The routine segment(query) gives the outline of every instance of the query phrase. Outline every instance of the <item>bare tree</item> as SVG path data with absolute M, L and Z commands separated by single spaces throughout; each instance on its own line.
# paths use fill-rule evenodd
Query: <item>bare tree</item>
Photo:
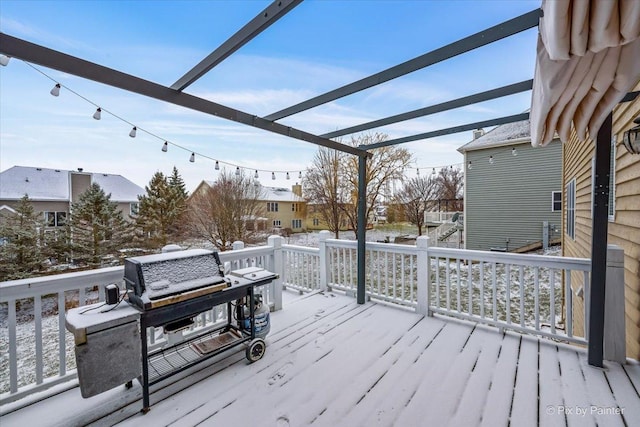
M 436 178 L 437 188 L 437 198 L 442 201 L 446 201 L 448 210 L 455 211 L 463 211 L 463 199 L 462 201 L 463 192 L 464 176 L 462 170 L 458 168 L 449 167 L 449 168 L 441 168 Z
M 382 196 L 386 184 L 396 179 L 401 179 L 405 169 L 411 161 L 411 155 L 408 150 L 397 146 L 387 146 L 371 150 L 372 156 L 367 159 L 367 169 L 365 178 L 366 184 L 366 207 L 365 218 L 369 218 L 378 200 Z M 358 169 L 359 158 L 355 156 L 343 156 L 342 172 L 344 179 L 339 180 L 344 187 L 343 194 L 350 194 L 349 203 L 341 204 L 341 208 L 347 217 L 353 229 L 357 232 Z M 352 137 L 350 144 L 354 146 L 367 145 L 382 142 L 387 139 L 387 135 L 379 133 L 365 134 L 357 138 Z
M 314 204 L 322 219 L 327 225 L 330 231 L 334 233 L 335 238 L 339 238 L 339 233 L 341 224 L 345 218 L 343 211 L 340 206 L 344 201 L 344 197 L 341 193 L 343 186 L 340 185 L 340 172 L 341 158 L 345 155 L 337 150 L 333 150 L 324 147 L 320 147 L 313 160 L 311 165 L 306 171 L 303 181 L 303 185 L 305 189 L 305 196 L 308 202 Z
M 237 172 L 231 173 L 223 170 L 214 184 L 203 192 L 193 195 L 189 201 L 189 222 L 194 235 L 206 239 L 221 251 L 230 249 L 233 242 L 238 241 L 251 242 L 255 240 L 257 232 L 256 227 L 247 226 L 257 220 L 263 213 L 263 205 L 260 201 L 262 193 L 262 188 L 259 183 L 243 172 L 239 174 Z
M 437 189 L 437 182 L 435 178 L 418 176 L 409 180 L 396 196 L 398 202 L 403 206 L 407 220 L 418 227 L 418 235 L 422 235 L 422 231 L 425 224 L 425 212 L 434 206 Z

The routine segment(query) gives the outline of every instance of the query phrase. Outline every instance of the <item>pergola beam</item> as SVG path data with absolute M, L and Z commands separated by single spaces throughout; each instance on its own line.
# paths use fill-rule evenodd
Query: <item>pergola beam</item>
M 304 0 L 276 0 L 233 35 L 171 86 L 171 89 L 182 91 L 232 54 L 302 2 Z
M 537 9 L 447 45 L 400 64 L 357 81 L 269 115 L 264 117 L 266 120 L 275 121 L 363 90 L 429 66 L 507 37 L 537 26 L 542 13 L 541 9 Z
M 472 123 L 414 135 L 385 141 L 379 143 L 366 145 L 361 145 L 360 148 L 368 150 L 379 148 L 387 146 L 396 145 L 412 141 L 426 139 L 451 134 L 472 130 L 484 127 L 493 126 L 525 120 L 529 119 L 529 112 L 519 114 Z
M 499 98 L 510 95 L 530 90 L 532 89 L 533 80 L 528 80 L 483 92 L 445 102 L 388 117 L 328 133 L 320 136 L 327 138 L 333 138 L 395 123 L 446 111 L 477 103 Z
M 272 122 L 250 114 L 201 98 L 191 95 L 112 69 L 19 39 L 0 32 L 0 52 L 8 56 L 17 58 L 49 68 L 149 97 L 239 123 L 296 139 L 359 156 L 366 156 L 367 152 L 358 148 L 339 143 L 304 131 Z

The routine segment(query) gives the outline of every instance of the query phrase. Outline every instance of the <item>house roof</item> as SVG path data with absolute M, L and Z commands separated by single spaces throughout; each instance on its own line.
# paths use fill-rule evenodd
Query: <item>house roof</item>
M 499 146 L 521 144 L 530 142 L 530 120 L 524 120 L 516 122 L 504 124 L 494 128 L 483 135 L 460 147 L 458 151 L 462 153 L 468 151 L 479 150 Z
M 70 192 L 69 177 L 74 171 L 33 167 L 15 166 L 0 173 L 0 200 L 20 200 L 26 193 L 31 200 L 42 201 L 70 201 Z M 118 202 L 134 202 L 138 200 L 138 195 L 145 195 L 144 189 L 120 175 L 85 172 L 90 175 L 92 182 L 99 184 L 106 194 L 111 194 L 111 200 Z
M 280 187 L 270 187 L 262 186 L 264 196 L 259 199 L 266 201 L 283 202 L 294 202 L 301 203 L 306 202 L 305 199 L 299 196 L 289 189 Z M 199 191 L 200 188 L 205 184 L 211 188 L 216 183 L 212 181 L 203 180 L 194 191 L 193 194 Z

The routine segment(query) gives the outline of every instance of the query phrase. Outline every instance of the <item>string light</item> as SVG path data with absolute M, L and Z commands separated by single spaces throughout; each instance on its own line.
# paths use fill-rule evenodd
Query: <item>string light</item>
M 511 151 L 511 152 L 514 157 L 518 155 L 517 151 L 515 147 L 513 147 Z
M 432 174 L 435 175 L 436 174 L 436 170 L 434 167 L 432 170 Z
M 7 66 L 9 62 L 10 58 L 11 57 L 1 54 L 0 55 L 0 65 L 5 66 Z
M 472 163 L 470 160 L 468 163 L 468 169 L 471 170 L 472 168 Z
M 420 172 L 419 168 L 416 168 L 416 173 L 419 177 L 420 174 Z
M 236 167 L 235 175 L 238 176 L 240 176 L 240 168 L 238 167 Z
M 489 164 L 494 164 L 494 160 L 493 156 L 489 156 Z
M 257 179 L 259 178 L 258 172 L 259 171 L 255 170 L 254 178 Z
M 95 106 L 96 110 L 92 117 L 96 120 L 101 120 L 102 113 L 103 111 L 124 122 L 132 126 L 129 136 L 135 138 L 138 130 L 163 141 L 162 152 L 167 152 L 169 144 L 186 151 L 192 151 L 185 147 L 169 141 L 147 130 L 138 127 L 134 125 L 129 121 L 108 110 L 104 109 L 94 102 L 64 85 L 65 90 L 70 92 L 89 103 Z M 210 160 L 215 161 L 215 170 L 220 170 L 220 163 L 234 167 L 236 167 L 236 173 L 240 173 L 240 169 L 250 169 L 245 167 L 222 161 L 217 160 L 208 156 L 199 153 L 191 152 L 190 162 L 195 162 L 195 154 Z M 56 84 L 49 93 L 53 96 L 59 96 L 60 91 L 63 86 L 50 76 L 32 64 L 26 61 L 21 61 Z M 272 180 L 276 179 L 275 173 L 286 173 L 286 179 L 290 180 L 290 173 L 295 173 L 295 171 L 272 171 Z M 11 58 L 0 53 L 0 65 L 6 66 Z M 258 172 L 268 172 L 268 170 L 261 170 L 255 169 L 254 176 L 258 179 Z M 298 171 L 298 177 L 302 180 L 302 171 Z
M 60 93 L 60 91 L 61 85 L 58 83 L 56 83 L 54 87 L 51 89 L 50 94 L 53 96 L 58 97 Z

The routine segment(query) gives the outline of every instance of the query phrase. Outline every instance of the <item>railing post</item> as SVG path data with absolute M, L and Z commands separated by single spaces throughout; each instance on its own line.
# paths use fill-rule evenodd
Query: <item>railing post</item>
M 328 230 L 323 230 L 319 232 L 319 258 L 320 280 L 320 290 L 325 292 L 328 288 L 329 278 L 329 270 L 330 266 L 329 259 L 329 254 L 326 240 L 332 235 Z
M 282 308 L 282 294 L 284 273 L 283 252 L 282 247 L 284 238 L 280 236 L 275 235 L 268 237 L 268 246 L 273 247 L 272 264 L 272 268 L 274 273 L 278 274 L 278 278 L 272 282 L 273 289 L 274 311 L 281 310 Z
M 417 255 L 417 304 L 416 311 L 420 314 L 431 316 L 430 310 L 429 289 L 430 261 L 428 253 L 429 241 L 429 237 L 425 236 L 420 236 L 416 239 Z
M 626 359 L 625 306 L 625 299 L 624 292 L 625 288 L 624 277 L 624 250 L 616 245 L 607 245 L 607 252 L 606 287 L 605 300 L 604 339 L 604 359 L 620 363 L 625 363 Z

